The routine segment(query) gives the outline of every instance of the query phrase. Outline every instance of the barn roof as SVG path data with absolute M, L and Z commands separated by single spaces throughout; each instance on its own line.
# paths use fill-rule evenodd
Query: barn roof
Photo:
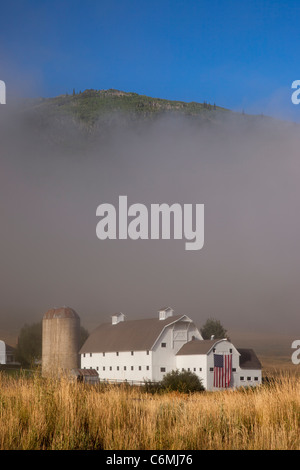
M 260 362 L 253 349 L 250 349 L 238 348 L 238 352 L 240 353 L 240 368 L 243 369 L 260 369 L 263 367 L 262 366 Z
M 102 324 L 92 332 L 80 350 L 80 354 L 85 353 L 110 352 L 133 351 L 143 351 L 151 349 L 164 327 L 181 319 L 188 318 L 184 315 L 176 315 L 163 320 L 156 318 L 122 321 L 117 324 L 107 323 Z
M 181 348 L 177 353 L 176 355 L 191 355 L 202 354 L 206 354 L 212 349 L 214 345 L 222 340 L 218 339 L 210 340 L 204 340 L 194 339 L 184 344 Z
M 184 344 L 181 348 L 176 355 L 186 355 L 207 354 L 214 346 L 214 345 L 223 340 L 201 340 L 195 339 Z M 261 369 L 262 367 L 260 362 L 255 353 L 253 349 L 236 348 L 240 356 L 240 369 Z

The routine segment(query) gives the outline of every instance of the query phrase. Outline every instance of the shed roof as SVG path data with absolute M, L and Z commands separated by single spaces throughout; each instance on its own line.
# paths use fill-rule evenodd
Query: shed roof
M 238 348 L 238 352 L 240 353 L 240 368 L 243 369 L 260 369 L 263 367 L 262 366 L 260 362 L 253 349 L 250 349 Z
M 114 325 L 111 323 L 106 323 L 102 324 L 92 332 L 80 350 L 80 354 L 85 353 L 128 351 L 141 351 L 150 350 L 165 326 L 177 321 L 182 318 L 188 318 L 184 315 L 179 315 L 175 316 L 172 316 L 164 320 L 160 320 L 156 318 L 122 321 Z
M 16 348 L 7 344 L 4 340 L 0 340 L 0 343 L 4 346 L 6 353 L 14 353 L 16 350 Z
M 5 342 L 6 348 L 6 352 L 14 353 L 16 352 L 16 348 L 11 346 L 6 343 Z
M 80 376 L 98 377 L 99 376 L 98 372 L 94 369 L 72 369 L 71 371 L 73 375 Z

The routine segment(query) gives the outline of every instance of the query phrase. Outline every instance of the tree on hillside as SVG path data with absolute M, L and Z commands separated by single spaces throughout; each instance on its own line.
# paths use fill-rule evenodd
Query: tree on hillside
M 206 323 L 203 326 L 200 330 L 203 339 L 210 339 L 213 335 L 215 339 L 219 339 L 228 338 L 228 333 L 227 331 L 220 322 L 219 320 L 213 319 L 207 319 Z

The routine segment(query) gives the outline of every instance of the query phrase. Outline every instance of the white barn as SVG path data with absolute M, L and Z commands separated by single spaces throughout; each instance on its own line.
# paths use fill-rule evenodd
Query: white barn
M 204 340 L 194 322 L 187 315 L 175 315 L 170 307 L 159 310 L 157 318 L 126 321 L 124 313 L 118 313 L 112 316 L 112 321 L 101 325 L 92 332 L 80 350 L 81 364 L 81 369 L 94 369 L 98 372 L 100 380 L 136 383 L 141 383 L 147 380 L 153 382 L 161 381 L 165 374 L 173 370 L 188 370 L 198 375 L 207 390 L 212 390 L 250 385 L 254 386 L 261 383 L 261 365 L 253 350 L 246 349 L 238 350 L 228 339 Z
M 15 348 L 14 348 L 4 342 L 6 341 L 0 340 L 0 364 L 4 364 L 3 365 L 15 363 Z

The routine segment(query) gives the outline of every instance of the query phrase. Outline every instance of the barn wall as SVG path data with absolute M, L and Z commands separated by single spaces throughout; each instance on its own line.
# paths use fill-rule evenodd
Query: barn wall
M 241 386 L 245 387 L 250 386 L 256 386 L 261 384 L 262 380 L 262 374 L 261 370 L 253 369 L 239 369 L 238 372 L 236 379 L 236 387 Z
M 100 379 L 123 381 L 125 380 L 142 382 L 145 380 L 152 380 L 151 371 L 152 357 L 152 353 L 150 350 L 148 355 L 146 351 L 133 351 L 133 356 L 130 351 L 127 352 L 119 352 L 118 355 L 114 352 L 99 353 L 86 353 L 81 355 L 81 368 L 93 368 L 97 370 Z
M 177 365 L 176 354 L 185 343 L 192 340 L 192 337 L 202 339 L 201 334 L 194 324 L 188 319 L 179 321 L 178 321 L 172 325 L 167 326 L 156 342 L 153 348 L 153 381 L 161 381 L 165 374 L 177 369 Z M 165 343 L 166 347 L 162 347 L 163 343 Z
M 240 355 L 232 343 L 228 341 L 221 341 L 215 345 L 215 354 L 230 354 L 232 350 L 232 369 L 236 369 L 236 372 L 232 370 L 232 377 L 230 387 L 236 387 L 238 382 L 239 366 L 239 359 Z M 214 373 L 213 371 L 214 367 L 214 353 L 212 349 L 207 356 L 207 390 L 213 390 L 214 388 L 213 382 L 214 378 Z
M 173 335 L 172 328 L 168 326 L 164 331 L 159 338 L 155 345 L 153 349 L 153 368 L 152 373 L 153 381 L 161 381 L 165 374 L 176 368 L 176 364 L 175 353 L 176 349 L 174 349 L 173 344 Z
M 196 355 L 182 355 L 176 356 L 176 365 L 179 370 L 180 371 L 184 370 L 193 372 L 200 378 L 204 387 L 207 388 L 207 356 L 203 354 L 203 355 L 198 354 Z

